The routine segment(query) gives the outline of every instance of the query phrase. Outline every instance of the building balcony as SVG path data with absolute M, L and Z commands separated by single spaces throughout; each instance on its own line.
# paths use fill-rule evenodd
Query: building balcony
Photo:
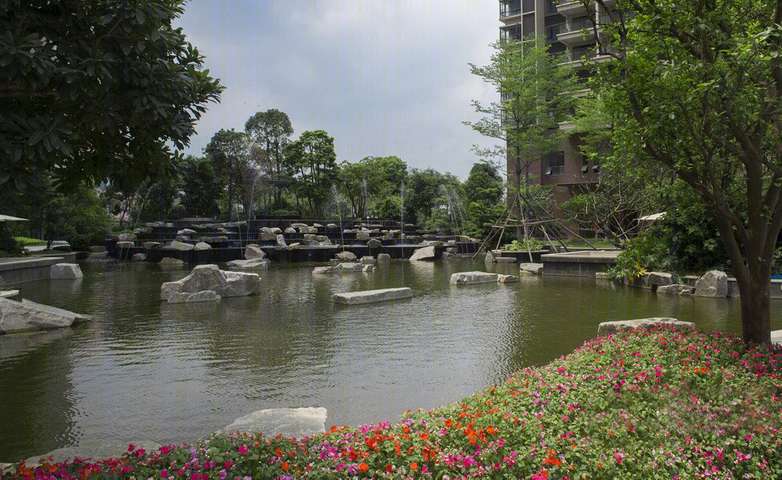
M 574 18 L 586 15 L 589 13 L 587 9 L 582 2 L 575 0 L 577 1 L 572 1 L 560 3 L 557 6 L 557 12 L 568 18 Z
M 580 70 L 586 67 L 590 63 L 598 62 L 599 63 L 613 60 L 612 56 L 607 54 L 601 55 L 597 55 L 579 52 L 574 51 L 571 56 L 571 60 L 564 62 L 561 65 L 569 66 L 575 70 Z
M 585 28 L 572 30 L 561 32 L 557 35 L 557 40 L 571 47 L 576 47 L 582 45 L 591 44 L 595 44 L 595 33 L 594 28 L 590 26 Z

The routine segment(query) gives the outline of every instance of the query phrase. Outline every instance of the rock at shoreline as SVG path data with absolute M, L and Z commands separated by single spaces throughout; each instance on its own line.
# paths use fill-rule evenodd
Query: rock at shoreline
M 726 273 L 718 270 L 713 270 L 708 272 L 698 279 L 696 282 L 694 295 L 696 296 L 722 298 L 727 297 L 728 289 L 728 277 Z
M 542 275 L 543 271 L 543 263 L 522 263 L 520 266 L 520 274 L 527 275 Z
M 327 409 L 320 407 L 304 407 L 302 408 L 275 408 L 256 411 L 239 418 L 217 432 L 225 434 L 233 432 L 262 433 L 268 437 L 280 435 L 286 438 L 297 438 L 307 436 L 313 436 L 325 432 L 325 424 L 327 416 Z
M 164 257 L 157 264 L 164 267 L 181 267 L 185 265 L 184 261 L 171 257 Z
M 195 251 L 200 251 L 211 250 L 212 248 L 210 244 L 202 241 L 197 243 L 193 246 Z
M 340 262 L 354 262 L 357 260 L 357 256 L 351 252 L 349 251 L 342 251 L 344 252 L 340 252 L 335 255 L 336 260 Z
M 257 274 L 251 273 L 233 272 L 220 270 L 216 264 L 197 265 L 188 276 L 178 281 L 164 283 L 161 287 L 161 300 L 167 300 L 175 293 L 194 293 L 208 290 L 212 290 L 222 297 L 246 296 L 256 294 L 260 288 L 260 278 Z
M 659 325 L 666 325 L 680 327 L 693 328 L 696 326 L 691 322 L 684 322 L 674 318 L 668 317 L 653 317 L 641 319 L 619 321 L 603 322 L 598 325 L 597 335 L 601 336 L 614 333 L 632 330 L 639 328 L 649 329 Z
M 416 249 L 412 255 L 409 260 L 411 261 L 415 261 L 434 260 L 435 256 L 435 246 L 427 246 L 420 248 Z
M 268 259 L 257 257 L 249 259 L 241 260 L 235 260 L 227 262 L 228 269 L 267 269 L 270 263 Z
M 680 284 L 673 284 L 669 285 L 664 285 L 657 288 L 657 293 L 662 294 L 680 295 L 681 296 L 692 295 L 695 289 L 696 288 L 688 285 Z
M 187 243 L 182 242 L 177 240 L 174 240 L 170 242 L 170 248 L 180 251 L 189 251 L 194 249 L 194 245 Z
M 162 446 L 154 441 L 134 440 L 127 441 L 102 441 L 91 444 L 83 444 L 73 447 L 68 447 L 60 448 L 44 454 L 31 457 L 25 460 L 26 465 L 37 465 L 41 458 L 47 458 L 51 456 L 54 462 L 63 462 L 68 459 L 81 458 L 85 459 L 88 458 L 95 460 L 120 457 L 123 453 L 127 452 L 128 445 L 132 444 L 138 449 L 143 449 L 149 451 L 155 451 Z
M 452 274 L 450 278 L 450 284 L 455 285 L 466 285 L 484 283 L 497 282 L 499 274 L 476 271 L 470 272 L 460 272 Z
M 374 238 L 372 238 L 367 241 L 367 247 L 371 249 L 373 249 L 380 248 L 382 245 L 382 241 L 378 239 Z
M 391 258 L 390 254 L 384 253 L 379 253 L 377 257 L 378 262 L 388 262 L 392 259 Z
M 82 278 L 83 274 L 78 264 L 64 263 L 60 263 L 51 266 L 50 271 L 50 279 L 69 279 Z
M 513 283 L 521 281 L 519 280 L 521 279 L 517 276 L 511 275 L 498 275 L 498 280 L 497 278 L 498 283 Z
M 141 262 L 146 261 L 146 255 L 143 253 L 136 253 L 131 257 L 131 261 L 137 262 Z

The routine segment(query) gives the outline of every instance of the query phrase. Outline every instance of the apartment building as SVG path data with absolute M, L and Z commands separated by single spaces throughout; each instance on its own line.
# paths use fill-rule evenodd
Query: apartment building
M 587 73 L 584 67 L 584 59 L 602 60 L 594 57 L 595 39 L 593 17 L 599 24 L 607 21 L 607 14 L 594 7 L 587 9 L 581 1 L 533 0 L 500 0 L 500 39 L 524 40 L 537 36 L 545 39 L 551 53 L 563 54 L 580 78 L 586 78 Z M 572 135 L 555 151 L 546 153 L 539 158 L 530 159 L 530 177 L 534 183 L 553 186 L 553 196 L 557 205 L 563 202 L 579 191 L 598 181 L 600 164 L 589 160 L 580 153 L 580 135 Z M 527 165 L 527 159 L 522 161 L 509 157 L 507 161 L 507 172 L 509 183 L 515 184 L 527 178 L 523 165 Z M 559 129 L 573 129 L 572 125 L 561 123 Z

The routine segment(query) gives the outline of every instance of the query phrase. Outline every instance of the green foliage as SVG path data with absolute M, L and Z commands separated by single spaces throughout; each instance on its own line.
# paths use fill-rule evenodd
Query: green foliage
M 182 187 L 184 194 L 182 201 L 186 216 L 193 217 L 202 217 L 213 218 L 217 211 L 217 204 L 221 191 L 220 185 L 217 180 L 211 161 L 205 158 L 200 158 L 188 156 L 182 164 Z
M 290 137 L 294 131 L 289 118 L 287 114 L 276 109 L 270 109 L 264 112 L 257 112 L 245 122 L 245 131 L 253 143 L 251 147 L 256 158 L 256 163 L 261 166 L 261 171 L 270 185 L 273 199 L 270 209 L 279 209 L 283 207 L 283 191 L 282 184 L 286 182 L 283 151 L 290 141 Z
M 227 190 L 226 202 L 224 211 L 226 220 L 234 219 L 234 203 L 236 192 L 244 187 L 248 179 L 246 173 L 249 161 L 249 137 L 243 132 L 222 129 L 215 133 L 203 151 L 210 160 L 217 178 L 221 187 Z
M 466 234 L 479 238 L 484 238 L 491 232 L 492 226 L 497 222 L 504 211 L 504 207 L 501 203 L 504 190 L 503 181 L 495 166 L 487 163 L 475 163 L 463 185 L 465 201 L 467 205 L 466 212 L 468 226 Z
M 50 171 L 58 181 L 70 187 L 81 182 L 96 184 L 108 178 L 115 183 L 138 184 L 148 176 L 172 170 L 173 148 L 184 149 L 207 102 L 218 101 L 222 86 L 203 69 L 203 57 L 171 23 L 183 13 L 183 1 L 173 0 L 74 2 L 37 2 L 6 0 L 0 10 L 0 162 L 0 185 L 23 190 L 42 171 Z
M 358 163 L 341 162 L 339 173 L 339 192 L 348 199 L 352 207 L 354 216 L 361 217 L 377 216 L 383 218 L 394 218 L 399 216 L 400 212 L 399 208 L 394 209 L 390 197 L 399 197 L 401 188 L 407 178 L 407 164 L 396 156 L 380 157 L 370 157 L 362 158 Z
M 338 170 L 332 137 L 322 130 L 303 132 L 299 139 L 287 145 L 285 149 L 285 159 L 288 176 L 292 179 L 292 189 L 298 198 L 306 200 L 311 214 L 319 218 L 323 217 L 326 204 L 332 194 L 331 186 L 337 181 Z
M 506 244 L 502 246 L 501 250 L 514 251 L 531 251 L 542 250 L 545 246 L 543 242 L 536 238 L 532 237 L 522 241 L 514 240 L 510 244 Z
M 9 228 L 5 224 L 8 222 L 0 222 L 0 257 L 9 256 L 22 256 L 24 251 L 22 247 L 22 243 L 15 238 Z
M 607 271 L 609 277 L 615 280 L 632 280 L 651 270 L 660 270 L 667 271 L 671 270 L 672 264 L 663 237 L 654 229 L 650 229 L 628 242 L 627 249 L 621 252 L 616 259 L 616 265 Z

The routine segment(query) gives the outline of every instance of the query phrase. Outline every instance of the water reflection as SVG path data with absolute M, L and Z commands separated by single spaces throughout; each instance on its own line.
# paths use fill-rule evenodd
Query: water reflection
M 77 443 L 147 439 L 160 442 L 193 441 L 256 409 L 277 407 L 322 406 L 329 410 L 328 424 L 356 424 L 395 419 L 407 409 L 436 407 L 495 384 L 523 366 L 541 364 L 568 353 L 592 336 L 601 321 L 669 315 L 710 328 L 736 333 L 740 331 L 738 301 L 683 297 L 659 297 L 648 291 L 600 286 L 590 279 L 523 276 L 518 284 L 450 286 L 450 275 L 458 271 L 489 270 L 505 274 L 517 274 L 517 266 L 505 264 L 486 265 L 481 261 L 440 261 L 422 264 L 394 261 L 377 265 L 374 273 L 312 276 L 313 265 L 276 265 L 261 273 L 261 294 L 253 297 L 227 298 L 218 303 L 168 305 L 159 299 L 160 284 L 186 276 L 190 268 L 167 269 L 141 263 L 95 262 L 81 264 L 85 276 L 80 282 L 46 281 L 23 285 L 22 297 L 97 317 L 92 323 L 23 340 L 0 339 L 0 401 L 7 406 L 0 415 L 0 461 L 15 460 Z M 347 307 L 332 303 L 334 292 L 410 286 L 415 296 L 405 301 Z M 776 315 L 771 326 L 782 328 Z

